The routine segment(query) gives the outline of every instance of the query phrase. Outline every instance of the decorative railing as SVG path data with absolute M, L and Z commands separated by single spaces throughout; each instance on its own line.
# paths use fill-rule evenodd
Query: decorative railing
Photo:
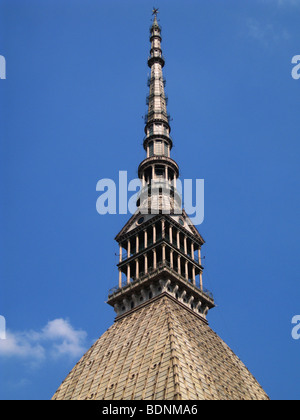
M 149 139 L 150 141 L 152 138 L 156 138 L 158 139 L 162 138 L 164 140 L 171 141 L 172 143 L 172 137 L 168 134 L 167 130 L 162 133 L 156 133 L 152 132 L 145 136 L 143 140 L 144 142 Z
M 176 170 L 177 174 L 179 174 L 179 167 L 177 163 L 171 158 L 166 156 L 160 155 L 153 155 L 155 156 L 148 157 L 141 162 L 139 166 L 139 172 L 142 168 L 145 169 L 145 167 L 144 166 L 149 164 L 150 165 L 157 162 L 160 163 L 160 160 L 163 164 L 168 163 L 169 163 L 172 168 Z
M 165 59 L 163 55 L 159 53 L 156 54 L 158 55 L 152 55 L 148 57 L 147 63 L 149 64 L 149 62 L 158 60 L 162 62 L 163 64 L 165 63 Z
M 141 283 L 149 278 L 159 274 L 162 270 L 166 269 L 177 277 L 179 277 L 185 283 L 189 284 L 189 286 L 202 293 L 211 300 L 214 300 L 213 293 L 208 290 L 204 288 L 201 288 L 200 281 L 196 279 L 196 283 L 195 285 L 191 279 L 187 279 L 176 271 L 175 269 L 171 267 L 170 263 L 166 261 L 158 263 L 157 268 L 149 267 L 147 273 L 140 273 L 137 279 L 134 275 L 131 279 L 133 280 L 128 284 L 126 280 L 122 281 L 122 287 L 120 288 L 117 286 L 109 290 L 109 297 L 121 290 L 134 285 Z
M 160 109 L 153 111 L 148 112 L 150 113 L 145 114 L 144 119 L 146 125 L 150 119 L 154 117 L 154 119 L 156 118 L 161 119 L 161 115 L 166 118 L 167 118 L 168 122 L 172 121 L 171 120 L 171 118 L 170 114 L 167 113 L 163 110 L 158 110 Z M 157 114 L 157 118 L 156 116 Z
M 146 105 L 150 105 L 149 104 L 151 100 L 152 99 L 156 97 L 159 97 L 165 100 L 167 106 L 168 102 L 168 96 L 162 93 L 158 94 L 152 93 L 152 94 L 147 96 L 146 99 Z
M 165 88 L 166 84 L 166 79 L 163 77 L 155 78 L 157 77 L 148 77 L 147 84 L 149 88 L 151 84 L 151 83 L 155 81 L 156 80 L 162 81 L 164 85 Z

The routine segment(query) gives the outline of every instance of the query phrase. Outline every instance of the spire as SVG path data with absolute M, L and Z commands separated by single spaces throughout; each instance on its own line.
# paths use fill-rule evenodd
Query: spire
M 157 19 L 157 15 L 155 15 L 153 22 L 152 28 L 153 27 L 154 28 L 158 28 L 159 26 Z
M 140 305 L 165 292 L 178 299 L 187 307 L 195 311 L 205 320 L 208 311 L 214 307 L 214 300 L 212 294 L 203 287 L 201 253 L 201 248 L 205 240 L 191 223 L 181 205 L 181 197 L 177 190 L 177 180 L 179 176 L 179 168 L 177 164 L 171 157 L 172 143 L 164 89 L 165 84 L 162 70 L 165 63 L 162 56 L 161 43 L 161 29 L 156 20 L 157 9 L 153 24 L 150 29 L 150 39 L 151 47 L 148 62 L 151 69 L 151 76 L 149 80 L 149 86 L 150 90 L 147 102 L 149 106 L 145 130 L 144 147 L 148 156 L 139 165 L 138 174 L 143 186 L 137 204 L 137 211 L 115 238 L 120 247 L 119 274 L 119 285 L 110 291 L 108 303 L 114 308 L 119 318 Z
M 150 90 L 147 100 L 148 108 L 148 113 L 146 117 L 146 130 L 148 124 L 150 125 L 156 119 L 162 120 L 168 126 L 166 127 L 170 133 L 169 118 L 167 111 L 167 98 L 164 89 L 166 83 L 163 77 L 163 72 L 162 70 L 165 64 L 165 60 L 162 53 L 161 43 L 162 41 L 161 32 L 161 28 L 157 20 L 158 9 L 154 9 L 153 14 L 155 13 L 155 15 L 152 26 L 150 28 L 150 42 L 151 44 L 150 55 L 148 59 L 148 65 L 151 70 L 151 75 L 148 81 L 148 83 Z
M 150 206 L 153 212 L 153 202 L 158 212 L 169 208 L 172 213 L 181 211 L 181 199 L 176 190 L 176 181 L 179 176 L 179 168 L 177 164 L 171 157 L 171 152 L 173 144 L 170 134 L 171 129 L 170 124 L 170 117 L 167 110 L 168 99 L 165 93 L 165 86 L 166 82 L 163 75 L 163 68 L 166 64 L 162 52 L 161 42 L 162 44 L 161 28 L 157 20 L 158 9 L 153 9 L 154 20 L 150 28 L 150 54 L 148 58 L 148 65 L 151 69 L 151 73 L 148 79 L 149 93 L 146 102 L 148 106 L 148 111 L 145 117 L 145 129 L 144 148 L 147 154 L 147 158 L 140 164 L 138 173 L 139 177 L 142 181 L 145 195 L 141 194 L 140 206 L 141 212 L 148 212 L 150 205 L 148 198 L 148 193 L 151 192 L 152 201 Z M 164 193 L 160 194 L 162 182 L 163 184 Z M 152 187 L 156 182 L 156 188 Z M 170 190 L 172 197 L 170 200 Z

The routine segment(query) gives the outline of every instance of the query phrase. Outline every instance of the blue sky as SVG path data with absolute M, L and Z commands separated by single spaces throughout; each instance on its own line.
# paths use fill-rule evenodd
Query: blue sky
M 129 217 L 122 215 L 100 216 L 96 211 L 96 183 L 103 178 L 118 179 L 119 170 L 127 170 L 129 178 L 136 178 L 138 164 L 145 158 L 142 146 L 148 69 L 146 61 L 149 51 L 149 28 L 153 1 L 55 0 L 0 0 L 0 55 L 6 56 L 8 80 L 0 80 L 0 233 L 0 314 L 6 317 L 7 339 L 0 342 L 0 399 L 49 399 L 83 353 L 114 321 L 113 309 L 105 304 L 108 290 L 119 282 L 116 266 L 118 248 L 113 239 Z M 299 399 L 300 342 L 291 338 L 293 316 L 300 314 L 299 283 L 299 118 L 300 82 L 291 77 L 292 57 L 300 54 L 300 0 L 197 0 L 176 1 L 160 0 L 157 4 L 163 29 L 163 52 L 166 58 L 165 74 L 172 122 L 173 156 L 180 166 L 182 178 L 205 179 L 205 222 L 198 228 L 206 241 L 204 248 L 205 286 L 214 293 L 217 307 L 207 316 L 211 326 L 239 356 L 273 399 Z

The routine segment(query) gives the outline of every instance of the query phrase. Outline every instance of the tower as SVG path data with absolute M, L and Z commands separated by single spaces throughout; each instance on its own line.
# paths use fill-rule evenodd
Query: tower
M 177 189 L 179 167 L 171 157 L 173 143 L 170 135 L 171 131 L 163 73 L 165 62 L 161 46 L 161 29 L 155 12 L 150 31 L 151 48 L 148 62 L 151 72 L 148 82 L 149 94 L 147 98 L 148 112 L 145 118 L 145 131 L 144 146 L 146 157 L 139 166 L 138 172 L 142 187 L 137 204 L 137 210 L 116 237 L 120 249 L 118 286 L 110 290 L 107 303 L 114 308 L 116 315 L 115 323 L 88 351 L 75 366 L 53 396 L 54 400 L 84 399 L 99 400 L 171 400 L 268 399 L 265 392 L 239 359 L 209 326 L 206 318 L 208 311 L 215 306 L 213 295 L 203 285 L 203 268 L 201 258 L 201 250 L 204 240 L 181 206 L 181 196 Z
M 138 174 L 142 184 L 142 189 L 137 203 L 138 209 L 136 213 L 128 222 L 117 236 L 116 240 L 119 244 L 119 285 L 110 291 L 108 303 L 114 307 L 118 317 L 124 314 L 158 295 L 166 292 L 196 313 L 206 318 L 208 310 L 214 307 L 214 302 L 212 294 L 204 289 L 202 278 L 203 267 L 201 261 L 201 248 L 205 241 L 190 221 L 181 204 L 182 200 L 180 194 L 177 190 L 177 180 L 179 176 L 179 166 L 171 157 L 173 144 L 170 134 L 170 117 L 167 112 L 167 99 L 164 88 L 166 83 L 163 74 L 163 68 L 165 64 L 161 46 L 161 30 L 156 15 L 150 30 L 150 38 L 151 48 L 148 62 L 151 72 L 148 82 L 149 94 L 147 98 L 148 112 L 145 117 L 145 136 L 143 144 L 147 156 L 138 167 Z

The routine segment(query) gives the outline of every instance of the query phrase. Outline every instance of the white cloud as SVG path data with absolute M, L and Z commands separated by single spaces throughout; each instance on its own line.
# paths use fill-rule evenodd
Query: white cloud
M 55 319 L 57 320 L 50 321 L 43 330 L 42 335 L 45 340 L 50 340 L 55 342 L 53 346 L 57 356 L 65 354 L 68 354 L 75 357 L 82 354 L 85 349 L 83 345 L 87 336 L 87 332 L 80 330 L 75 330 L 69 323 L 69 322 L 62 319 Z
M 273 45 L 290 40 L 292 36 L 289 28 L 287 25 L 286 12 L 288 15 L 296 13 L 300 7 L 300 0 L 257 0 L 257 2 L 268 7 L 266 12 L 265 8 L 257 9 L 258 11 L 255 18 L 249 18 L 245 20 L 245 27 L 249 37 L 255 40 L 265 47 L 270 47 Z
M 280 41 L 285 41 L 289 39 L 290 35 L 288 31 L 284 28 L 276 27 L 273 23 L 260 22 L 254 19 L 249 19 L 247 22 L 248 34 L 250 37 L 258 41 L 267 47 L 271 44 Z
M 275 5 L 279 7 L 296 6 L 300 6 L 300 0 L 260 0 L 264 3 L 274 4 Z
M 35 362 L 40 362 L 48 357 L 55 358 L 63 356 L 68 356 L 72 358 L 78 357 L 82 355 L 86 349 L 85 344 L 87 333 L 81 330 L 77 330 L 73 328 L 69 321 L 62 319 L 57 319 L 48 322 L 46 326 L 39 331 L 32 331 L 18 332 L 14 333 L 7 331 L 5 340 L 0 340 L 0 357 L 17 357 L 29 360 Z
M 298 6 L 300 5 L 300 1 L 298 0 L 277 0 L 277 4 L 280 6 L 287 6 L 285 5 L 294 6 Z
M 6 340 L 0 340 L 0 356 L 11 356 L 26 357 L 24 358 L 30 357 L 39 360 L 43 359 L 45 356 L 45 349 L 39 344 L 32 341 L 29 336 L 25 333 L 18 333 L 14 334 L 8 331 L 6 334 Z

